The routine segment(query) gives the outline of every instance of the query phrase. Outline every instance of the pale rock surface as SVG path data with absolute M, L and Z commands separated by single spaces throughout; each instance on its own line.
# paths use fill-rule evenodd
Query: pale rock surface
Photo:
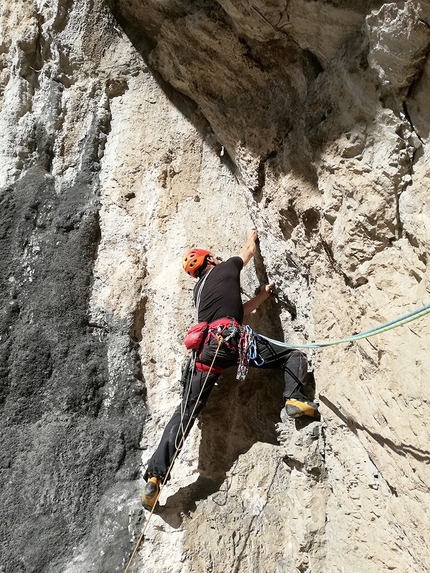
M 123 0 L 95 1 L 35 0 L 19 3 L 8 0 L 1 5 L 0 86 L 1 297 L 1 421 L 2 544 L 1 573 L 105 573 L 124 570 L 144 526 L 145 536 L 129 570 L 135 573 L 244 573 L 420 573 L 430 570 L 429 495 L 430 433 L 428 387 L 430 324 L 428 317 L 367 339 L 308 352 L 322 421 L 280 420 L 282 385 L 280 373 L 249 372 L 246 382 L 237 383 L 234 371 L 225 372 L 187 440 L 149 524 L 139 502 L 144 469 L 178 400 L 184 334 L 196 318 L 191 304 L 192 280 L 181 270 L 181 256 L 192 245 L 206 246 L 224 258 L 239 252 L 248 228 L 255 225 L 260 238 L 258 255 L 243 273 L 244 300 L 264 281 L 275 280 L 278 295 L 256 311 L 249 322 L 258 332 L 296 344 L 343 337 L 375 327 L 429 303 L 429 251 L 430 2 L 204 0 L 200 2 Z

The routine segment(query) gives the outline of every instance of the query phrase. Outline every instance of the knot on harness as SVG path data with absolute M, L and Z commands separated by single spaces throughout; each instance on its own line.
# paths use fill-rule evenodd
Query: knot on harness
M 249 367 L 250 360 L 253 360 L 257 366 L 261 366 L 264 364 L 264 360 L 260 356 L 260 361 L 257 361 L 258 355 L 254 332 L 249 325 L 244 325 L 242 329 L 241 335 L 238 346 L 239 357 L 238 358 L 238 367 L 236 379 L 240 381 L 245 380 Z
M 208 337 L 213 336 L 219 340 L 223 343 L 227 343 L 241 333 L 242 326 L 233 318 L 226 317 L 210 323 L 209 328 L 209 332 Z

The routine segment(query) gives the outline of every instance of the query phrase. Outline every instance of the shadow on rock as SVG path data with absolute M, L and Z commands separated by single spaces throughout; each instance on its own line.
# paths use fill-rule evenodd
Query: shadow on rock
M 156 511 L 169 525 L 175 528 L 180 527 L 184 515 L 194 512 L 198 502 L 216 494 L 215 503 L 223 505 L 227 502 L 229 487 L 226 478 L 228 473 L 240 456 L 245 453 L 256 443 L 263 442 L 277 446 L 277 427 L 282 400 L 283 381 L 281 373 L 274 371 L 250 371 L 245 382 L 238 382 L 235 378 L 236 373 L 233 369 L 224 374 L 212 393 L 204 411 L 200 414 L 198 424 L 201 430 L 201 436 L 199 454 L 199 477 L 195 482 L 181 489 L 167 499 L 166 506 L 159 506 Z
M 410 455 L 420 462 L 424 461 L 429 463 L 430 459 L 430 451 L 421 449 L 409 444 L 405 444 L 401 443 L 397 444 L 391 440 L 377 433 L 370 430 L 365 426 L 361 424 L 356 420 L 343 413 L 338 407 L 325 396 L 320 396 L 321 401 L 337 416 L 343 421 L 354 434 L 357 434 L 357 430 L 363 431 L 383 447 L 387 447 L 400 456 Z

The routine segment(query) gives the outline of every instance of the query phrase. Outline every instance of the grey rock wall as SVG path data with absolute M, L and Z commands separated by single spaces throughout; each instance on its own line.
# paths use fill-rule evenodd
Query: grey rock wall
M 76 77 L 65 60 L 67 54 L 84 59 L 75 46 L 82 38 L 78 26 L 72 24 L 72 5 L 59 5 L 51 14 L 28 2 L 25 6 L 2 5 L 3 28 L 1 121 L 2 128 L 1 225 L 1 484 L 1 570 L 9 572 L 63 571 L 62 563 L 91 532 L 97 511 L 100 516 L 99 535 L 91 544 L 94 554 L 83 568 L 88 571 L 93 560 L 98 570 L 116 570 L 127 552 L 129 513 L 138 495 L 134 481 L 139 472 L 139 443 L 146 411 L 142 396 L 144 391 L 139 364 L 137 342 L 130 334 L 130 325 L 121 318 L 110 320 L 109 327 L 92 323 L 89 312 L 94 263 L 100 241 L 100 188 L 98 155 L 109 128 L 109 114 L 100 103 L 103 86 L 88 65 L 88 76 Z M 122 367 L 116 369 L 116 378 L 108 377 L 113 345 Z M 80 122 L 87 125 L 74 140 L 72 131 Z M 105 522 L 106 517 L 121 525 L 118 531 Z M 87 86 L 89 80 L 98 85 L 98 96 Z M 73 159 L 64 148 L 77 146 Z M 74 91 L 79 100 L 72 104 L 69 94 Z M 59 164 L 64 160 L 74 163 L 73 167 Z M 116 501 L 112 509 L 112 495 Z
M 139 502 L 144 468 L 178 400 L 184 334 L 195 318 L 191 303 L 192 281 L 181 271 L 181 255 L 192 245 L 206 246 L 225 258 L 238 252 L 251 225 L 259 229 L 259 253 L 243 274 L 244 300 L 265 280 L 275 280 L 278 294 L 251 316 L 250 325 L 271 337 L 299 344 L 312 340 L 343 338 L 400 316 L 429 303 L 428 230 L 429 82 L 430 2 L 222 1 L 177 2 L 36 0 L 19 4 L 7 1 L 0 7 L 0 211 L 1 381 L 0 385 L 1 572 L 106 573 L 124 570 L 144 525 L 146 535 L 129 569 L 136 572 L 375 573 L 394 571 L 422 573 L 430 568 L 427 506 L 430 458 L 427 387 L 429 324 L 428 317 L 364 341 L 308 352 L 316 396 L 321 405 L 322 422 L 302 423 L 280 419 L 282 383 L 279 373 L 250 372 L 245 383 L 237 383 L 234 371 L 224 373 L 196 427 L 192 431 L 161 496 L 159 509 L 148 524 Z

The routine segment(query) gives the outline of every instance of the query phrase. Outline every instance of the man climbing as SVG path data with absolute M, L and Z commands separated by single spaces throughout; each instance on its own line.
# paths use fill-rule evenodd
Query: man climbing
M 256 253 L 257 231 L 251 228 L 239 255 L 222 262 L 208 251 L 201 249 L 192 249 L 183 259 L 184 270 L 192 277 L 198 279 L 193 292 L 199 323 L 209 323 L 204 337 L 196 352 L 195 363 L 181 404 L 175 411 L 165 429 L 158 447 L 149 462 L 144 478 L 147 482 L 142 495 L 142 503 L 146 509 L 151 510 L 158 497 L 161 483 L 168 477 L 175 458 L 199 413 L 205 404 L 216 381 L 224 369 L 238 364 L 238 378 L 243 378 L 248 367 L 283 369 L 284 379 L 284 395 L 286 413 L 291 417 L 309 416 L 314 417 L 318 416 L 317 407 L 304 393 L 304 383 L 307 373 L 307 360 L 304 354 L 297 350 L 280 346 L 253 332 L 250 327 L 242 326 L 243 318 L 254 310 L 271 295 L 274 283 L 263 285 L 256 296 L 243 304 L 241 299 L 240 282 L 240 272 Z

